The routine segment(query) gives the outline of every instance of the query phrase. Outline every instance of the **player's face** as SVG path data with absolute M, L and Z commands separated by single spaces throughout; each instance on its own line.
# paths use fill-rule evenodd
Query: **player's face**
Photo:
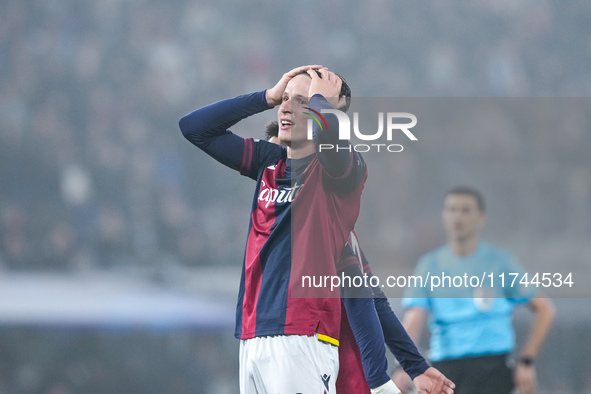
M 458 242 L 462 242 L 478 236 L 479 232 L 483 226 L 485 221 L 485 214 L 479 210 L 476 198 L 467 194 L 450 194 L 445 199 L 442 217 L 444 228 L 449 239 Z
M 303 113 L 309 111 L 304 108 L 308 106 L 308 95 L 311 82 L 311 78 L 306 75 L 298 75 L 289 81 L 283 94 L 282 102 L 279 107 L 278 112 L 279 131 L 278 136 L 281 141 L 292 148 L 296 148 L 308 144 L 313 144 L 313 141 L 307 140 L 307 126 L 308 116 Z M 293 146 L 295 144 L 300 146 Z

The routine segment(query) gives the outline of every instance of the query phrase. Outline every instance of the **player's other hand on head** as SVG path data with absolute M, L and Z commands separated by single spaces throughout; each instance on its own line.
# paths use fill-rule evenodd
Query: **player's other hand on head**
M 308 70 L 315 69 L 320 69 L 323 67 L 320 65 L 306 65 L 297 67 L 284 74 L 274 87 L 269 89 L 265 92 L 265 96 L 269 107 L 274 107 L 281 104 L 282 97 L 286 87 L 290 80 L 297 75 Z
M 312 81 L 309 90 L 309 98 L 316 94 L 319 94 L 325 97 L 334 108 L 341 108 L 344 104 L 346 100 L 345 98 L 340 96 L 342 81 L 337 75 L 326 68 L 321 68 L 316 72 L 308 69 L 308 73 L 312 79 Z

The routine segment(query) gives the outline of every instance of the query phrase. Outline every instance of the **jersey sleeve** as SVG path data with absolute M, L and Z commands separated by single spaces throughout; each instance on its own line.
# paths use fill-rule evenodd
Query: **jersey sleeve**
M 354 151 L 349 141 L 339 139 L 339 123 L 336 115 L 329 113 L 322 113 L 322 109 L 334 110 L 334 107 L 321 95 L 317 94 L 310 98 L 309 106 L 312 110 L 322 115 L 326 123 L 325 129 L 322 129 L 317 123 L 313 123 L 313 137 L 317 156 L 326 174 L 328 175 L 327 180 L 328 184 L 338 191 L 345 193 L 353 192 L 363 181 L 366 175 L 366 165 L 363 159 L 359 153 Z M 333 147 L 327 150 L 328 145 Z
M 285 156 L 284 148 L 277 145 L 251 139 L 245 139 L 233 133 L 228 129 L 241 120 L 260 112 L 269 109 L 265 96 L 265 91 L 263 91 L 216 102 L 191 112 L 180 119 L 179 126 L 184 137 L 196 146 L 221 163 L 241 173 L 254 179 L 262 166 L 267 166 Z
M 351 266 L 355 265 L 360 266 L 360 261 L 359 257 L 356 253 L 353 246 L 351 244 L 349 240 L 345 245 L 337 262 L 336 267 L 337 272 L 344 271 Z
M 387 367 L 384 349 L 384 341 L 404 369 L 412 379 L 426 371 L 430 367 L 416 347 L 390 306 L 384 294 L 379 287 L 343 287 L 341 289 L 344 304 L 351 328 L 361 352 L 362 362 L 367 383 L 371 387 L 376 387 L 388 380 L 388 376 L 382 373 Z M 356 235 L 353 233 L 346 245 L 337 266 L 342 274 L 350 278 L 366 275 L 371 278 L 372 272 L 368 261 L 359 245 Z M 372 283 L 369 279 L 364 283 Z
M 399 319 L 391 308 L 387 298 L 374 298 L 375 306 L 383 332 L 386 344 L 406 373 L 413 379 L 417 376 L 423 373 L 429 368 L 429 364 L 420 353 L 415 344 L 407 333 Z
M 242 157 L 242 162 L 240 168 L 240 173 L 253 179 L 256 179 L 261 168 L 267 167 L 272 164 L 276 164 L 279 159 L 286 157 L 287 153 L 285 148 L 265 140 L 258 140 L 250 138 L 244 140 L 244 151 Z

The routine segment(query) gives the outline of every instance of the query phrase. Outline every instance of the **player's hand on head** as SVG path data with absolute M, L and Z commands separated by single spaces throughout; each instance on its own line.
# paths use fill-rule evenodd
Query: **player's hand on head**
M 284 74 L 274 87 L 267 89 L 265 95 L 267 102 L 270 107 L 274 107 L 281 104 L 282 97 L 286 87 L 290 80 L 294 77 L 302 72 L 314 69 L 320 69 L 323 67 L 320 65 L 307 65 L 298 67 L 297 67 Z
M 325 97 L 333 107 L 340 108 L 344 103 L 345 98 L 340 96 L 342 81 L 336 74 L 324 67 L 324 68 L 317 69 L 321 76 L 319 77 L 317 72 L 308 69 L 308 74 L 311 76 L 312 80 L 309 90 L 309 98 L 316 94 L 319 94 Z

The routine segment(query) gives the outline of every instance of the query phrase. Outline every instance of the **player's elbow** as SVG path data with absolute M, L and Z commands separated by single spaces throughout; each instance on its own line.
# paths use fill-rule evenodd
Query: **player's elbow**
M 207 143 L 207 139 L 204 130 L 198 127 L 199 122 L 196 119 L 192 113 L 181 118 L 178 123 L 182 134 L 187 140 L 193 144 L 198 147 L 204 147 Z
M 178 124 L 182 134 L 186 139 L 190 139 L 191 134 L 191 129 L 189 126 L 189 115 L 185 115 L 179 120 Z

